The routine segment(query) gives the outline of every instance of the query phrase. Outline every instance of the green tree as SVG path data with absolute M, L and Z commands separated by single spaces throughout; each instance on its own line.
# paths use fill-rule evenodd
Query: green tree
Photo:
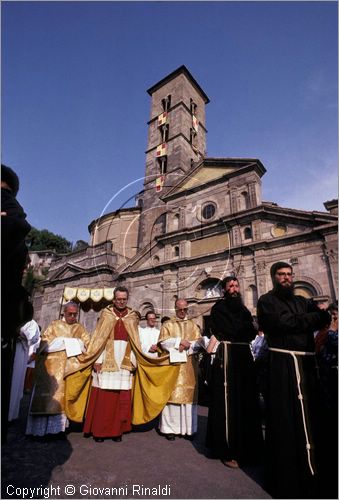
M 83 240 L 77 240 L 74 246 L 73 247 L 73 251 L 77 251 L 88 247 L 89 246 L 88 243 Z
M 22 282 L 22 286 L 26 289 L 28 293 L 32 296 L 34 289 L 38 288 L 40 282 L 45 280 L 48 274 L 48 269 L 43 269 L 42 271 L 42 275 L 40 275 L 34 271 L 34 270 L 33 266 L 28 266 L 24 273 Z
M 29 294 L 31 295 L 36 282 L 36 279 L 34 275 L 33 267 L 28 267 L 28 268 L 24 274 L 22 284 Z
M 32 227 L 26 238 L 26 243 L 29 251 L 48 250 L 53 250 L 57 253 L 67 253 L 72 251 L 72 243 L 61 236 L 53 233 L 45 229 L 41 230 Z

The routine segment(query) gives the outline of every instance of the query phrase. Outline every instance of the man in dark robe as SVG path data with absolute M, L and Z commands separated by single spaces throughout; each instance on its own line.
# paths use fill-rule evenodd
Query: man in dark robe
M 211 370 L 210 391 L 210 401 L 208 419 L 206 445 L 210 447 L 215 457 L 220 458 L 225 465 L 231 468 L 236 468 L 243 464 L 256 461 L 260 461 L 263 441 L 261 426 L 259 396 L 256 386 L 255 366 L 249 342 L 254 339 L 256 332 L 251 314 L 244 305 L 239 290 L 239 284 L 236 277 L 228 277 L 223 280 L 224 298 L 220 300 L 211 308 L 211 324 L 212 336 L 207 351 L 212 352 L 216 350 Z
M 264 332 L 267 338 L 270 352 L 269 361 L 266 434 L 268 474 L 270 493 L 276 498 L 318 498 L 317 485 L 317 466 L 319 459 L 317 444 L 321 442 L 320 430 L 324 428 L 324 422 L 321 418 L 314 346 L 314 332 L 330 322 L 330 318 L 327 312 L 319 309 L 315 303 L 293 293 L 293 274 L 292 267 L 283 261 L 273 264 L 270 271 L 274 289 L 260 297 L 257 307 L 259 326 Z
M 21 284 L 28 254 L 27 248 L 25 244 L 25 238 L 31 227 L 26 220 L 26 214 L 16 198 L 19 187 L 19 179 L 15 172 L 5 165 L 1 165 L 1 266 L 2 270 L 1 277 L 2 292 L 1 307 L 2 311 L 1 326 L 1 372 L 2 376 L 1 407 L 2 440 L 6 440 L 7 430 L 7 424 L 12 373 L 15 351 L 16 340 L 19 334 L 20 327 L 33 318 L 33 309 L 29 301 L 28 293 Z

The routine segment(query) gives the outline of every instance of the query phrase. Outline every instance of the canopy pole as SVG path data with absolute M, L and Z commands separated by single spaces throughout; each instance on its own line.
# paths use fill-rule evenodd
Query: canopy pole
M 62 318 L 61 317 L 62 308 L 64 299 L 64 296 L 65 286 L 64 286 L 62 294 L 62 298 L 61 299 L 59 313 L 59 317 L 58 319 Z

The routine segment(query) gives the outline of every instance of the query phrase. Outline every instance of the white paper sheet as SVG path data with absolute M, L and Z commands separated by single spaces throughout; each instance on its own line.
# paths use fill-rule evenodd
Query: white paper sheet
M 173 348 L 169 348 L 170 362 L 172 363 L 183 362 L 187 362 L 187 354 L 185 350 L 181 352 L 179 352 L 179 350 Z
M 82 351 L 78 339 L 74 338 L 64 338 L 65 346 L 67 357 L 76 356 L 82 353 Z

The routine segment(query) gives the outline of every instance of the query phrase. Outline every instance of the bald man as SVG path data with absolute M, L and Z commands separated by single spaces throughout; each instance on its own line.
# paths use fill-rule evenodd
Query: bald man
M 162 325 L 159 338 L 160 347 L 169 352 L 172 360 L 180 363 L 180 368 L 177 380 L 173 391 L 167 404 L 161 414 L 159 429 L 162 434 L 169 440 L 174 441 L 176 436 L 181 435 L 190 439 L 197 431 L 197 408 L 198 386 L 198 364 L 197 360 L 193 355 L 194 349 L 201 338 L 201 333 L 199 328 L 192 320 L 187 318 L 188 304 L 185 299 L 179 298 L 175 302 L 175 317 L 171 318 Z

